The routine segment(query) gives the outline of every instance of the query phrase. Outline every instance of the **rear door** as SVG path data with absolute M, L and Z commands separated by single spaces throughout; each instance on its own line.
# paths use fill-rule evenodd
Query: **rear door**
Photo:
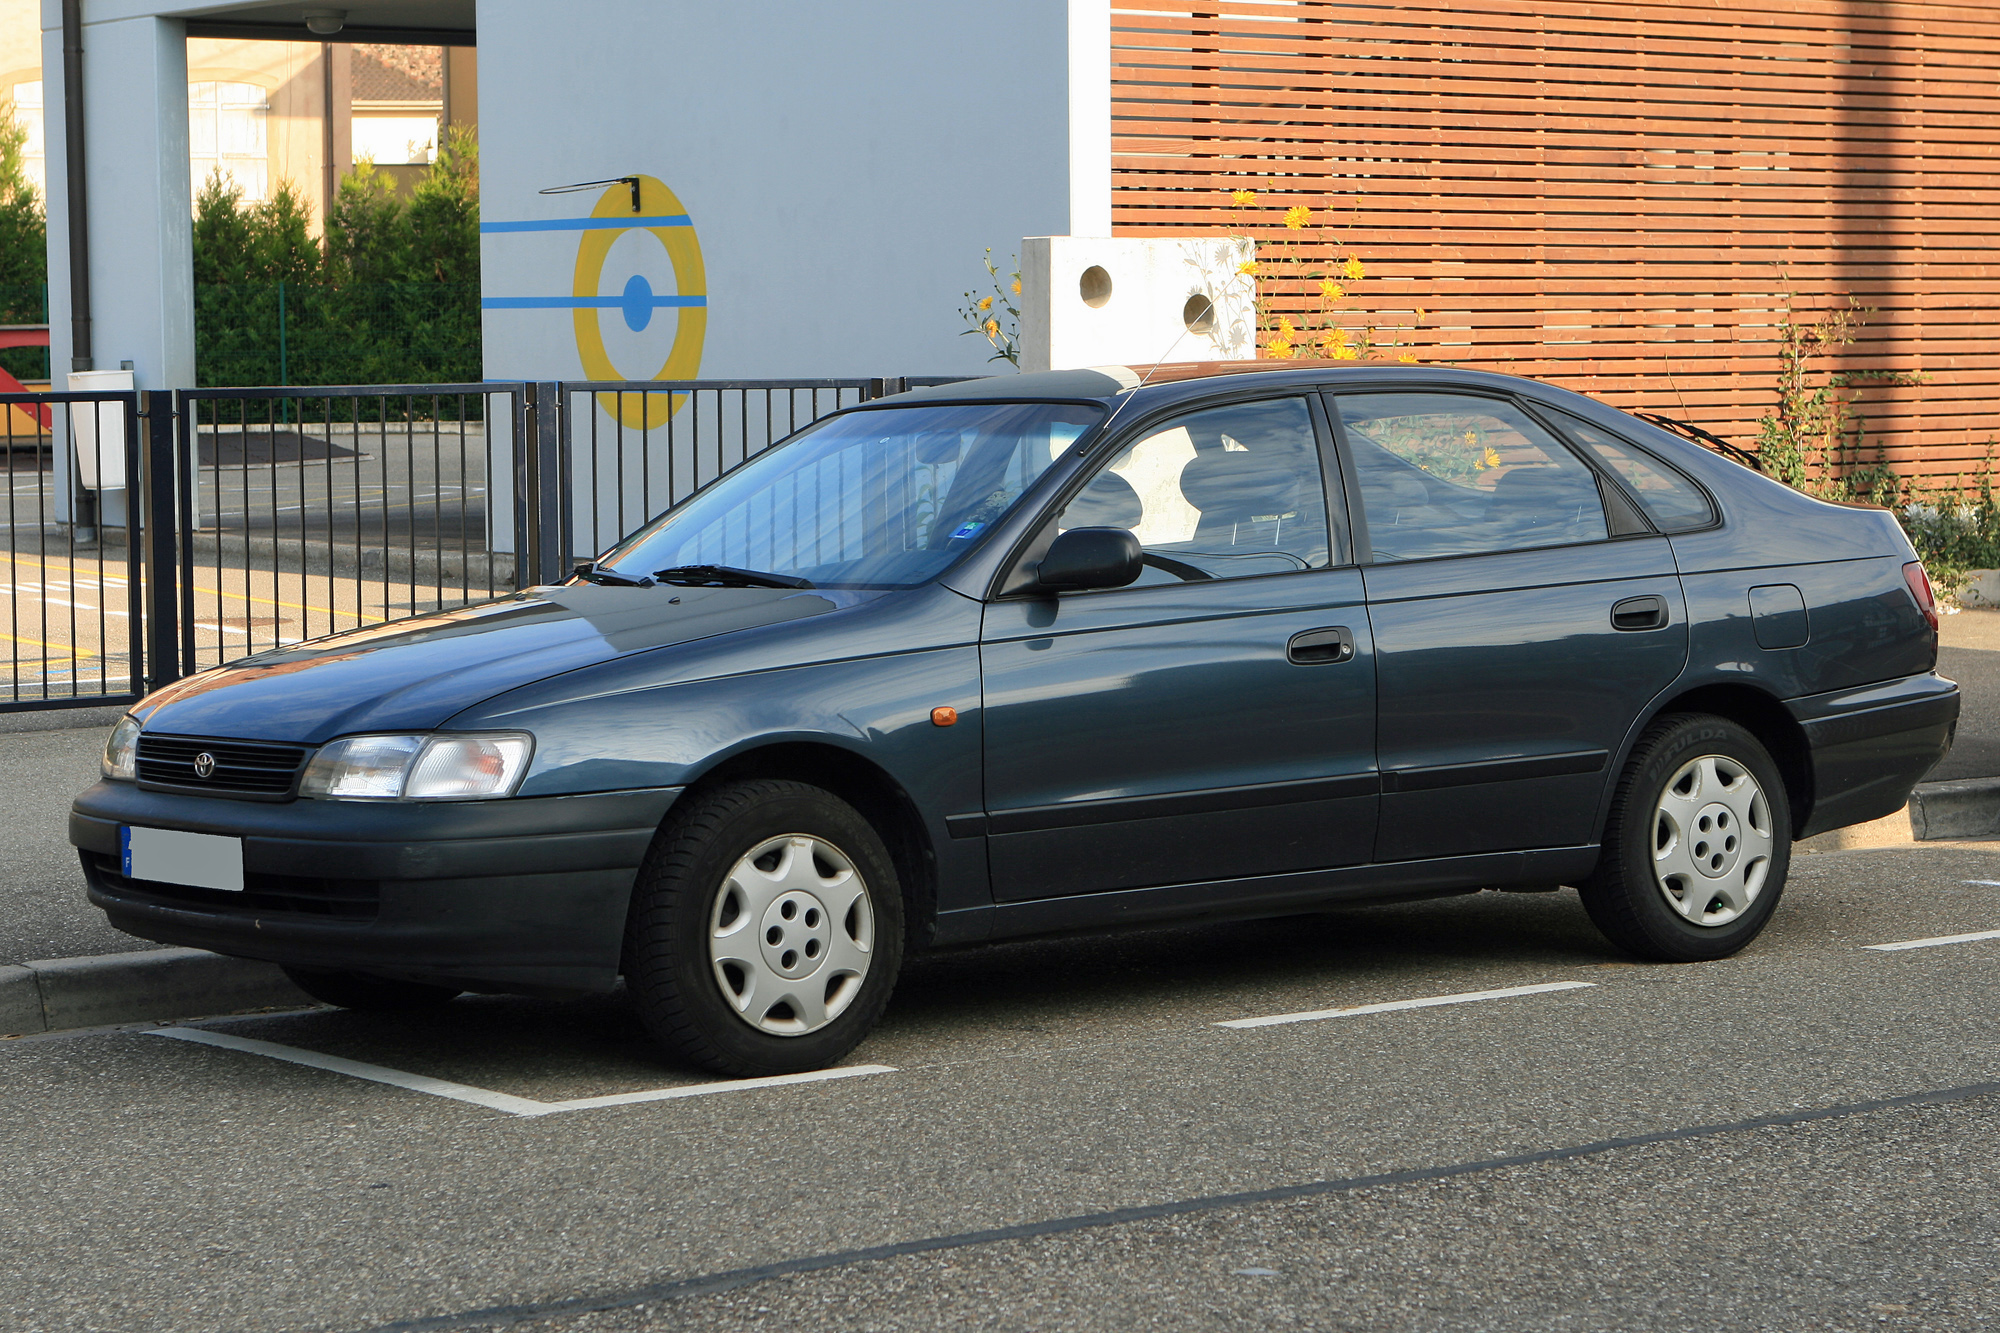
M 989 851 L 995 898 L 1016 901 L 1129 888 L 1215 881 L 1365 862 L 1372 851 L 1376 811 L 1374 669 L 1360 572 L 1345 562 L 1343 536 L 1329 521 L 1318 413 L 1308 396 L 1230 403 L 1165 422 L 1112 457 L 1053 522 L 1059 527 L 1117 526 L 1136 532 L 1150 562 L 1139 583 L 1120 589 L 996 600 L 986 608 L 982 646 Z
M 1376 861 L 1587 844 L 1612 757 L 1643 707 L 1680 674 L 1688 651 L 1686 616 L 1672 551 L 1623 493 L 1516 404 L 1503 398 L 1441 392 L 1354 393 L 1329 395 L 1358 509 L 1369 613 L 1378 656 L 1378 750 L 1383 792 Z

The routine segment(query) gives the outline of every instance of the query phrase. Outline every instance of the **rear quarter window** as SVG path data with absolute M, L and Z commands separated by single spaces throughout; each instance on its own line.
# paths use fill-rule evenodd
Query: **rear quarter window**
M 1683 532 L 1711 525 L 1716 519 L 1715 509 L 1703 491 L 1687 478 L 1632 444 L 1567 414 L 1559 414 L 1559 423 L 1570 437 L 1592 453 L 1622 480 L 1656 528 L 1663 533 Z

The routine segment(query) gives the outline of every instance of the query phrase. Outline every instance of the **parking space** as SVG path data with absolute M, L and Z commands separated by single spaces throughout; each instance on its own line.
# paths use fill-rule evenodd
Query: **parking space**
M 2000 1074 L 1995 1008 L 2000 849 L 1956 845 L 1802 857 L 1775 925 L 1738 959 L 1687 968 L 1630 965 L 1596 938 L 1572 893 L 1502 894 L 1119 937 L 1021 944 L 925 958 L 910 969 L 882 1025 L 834 1079 L 755 1087 L 661 1065 L 619 1002 L 465 998 L 427 1016 L 392 1018 L 319 1010 L 184 1025 L 178 1040 L 140 1030 L 8 1043 L 0 1052 L 16 1180 L 0 1207 L 10 1247 L 0 1298 L 29 1327 L 351 1329 L 490 1326 L 485 1310 L 571 1301 L 549 1328 L 730 1327 L 764 1307 L 784 1326 L 887 1327 L 985 1291 L 984 1327 L 1133 1327 L 1202 1309 L 1308 1327 L 1394 1327 L 1383 1276 L 1434 1256 L 1438 1299 L 1473 1327 L 1555 1327 L 1506 1315 L 1510 1271 L 1542 1298 L 1563 1288 L 1541 1246 L 1581 1247 L 1597 1227 L 1613 1264 L 1595 1290 L 1622 1327 L 1674 1326 L 1641 1299 L 1668 1279 L 1619 1267 L 1659 1241 L 1620 1210 L 1629 1190 L 1665 1209 L 1693 1178 L 1765 1173 L 1791 1192 L 1806 1226 L 1835 1225 L 1825 1202 L 1930 1186 L 1907 1171 L 1940 1116 L 1983 1124 L 1992 1106 L 1976 1088 Z M 1490 1227 L 1526 1226 L 1524 1261 L 1489 1272 L 1434 1252 L 1457 1226 L 1475 1254 L 1493 1249 Z M 1716 1258 L 1708 1296 L 1746 1301 L 1762 1276 Z M 1979 1212 L 1934 1238 L 1941 1264 L 1992 1232 Z M 1904 1174 L 1830 1165 L 1862 1138 L 1879 1143 Z M 1571 1163 L 1478 1165 L 1653 1134 Z M 1793 1294 L 1828 1301 L 1831 1279 L 1800 1271 Z M 1309 1271 L 1282 1299 L 1237 1288 Z M 1416 1215 L 1426 1233 L 1416 1250 L 1384 1240 Z M 1344 1323 L 1323 1302 L 1350 1288 L 1359 1304 Z M 648 1290 L 721 1275 L 662 1304 Z M 158 1273 L 193 1266 L 201 1282 L 160 1282 Z M 1685 1243 L 1705 1256 L 1723 1221 Z M 494 1097 L 437 1096 L 430 1080 Z M 1918 1094 L 1920 1104 L 1853 1110 Z

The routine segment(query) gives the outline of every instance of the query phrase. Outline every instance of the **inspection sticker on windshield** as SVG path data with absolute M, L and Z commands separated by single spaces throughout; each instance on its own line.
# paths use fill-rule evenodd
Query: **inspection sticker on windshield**
M 985 525 L 981 521 L 973 520 L 963 524 L 951 534 L 949 540 L 957 540 L 971 537 Z
M 230 892 L 242 892 L 245 887 L 241 838 L 150 828 L 126 826 L 121 828 L 121 850 L 122 872 L 127 878 Z

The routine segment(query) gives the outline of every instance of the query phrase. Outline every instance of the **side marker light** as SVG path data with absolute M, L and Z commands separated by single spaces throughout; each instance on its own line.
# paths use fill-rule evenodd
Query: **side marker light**
M 954 726 L 958 719 L 957 709 L 950 707 L 936 707 L 931 710 L 930 718 L 934 725 L 940 727 Z

